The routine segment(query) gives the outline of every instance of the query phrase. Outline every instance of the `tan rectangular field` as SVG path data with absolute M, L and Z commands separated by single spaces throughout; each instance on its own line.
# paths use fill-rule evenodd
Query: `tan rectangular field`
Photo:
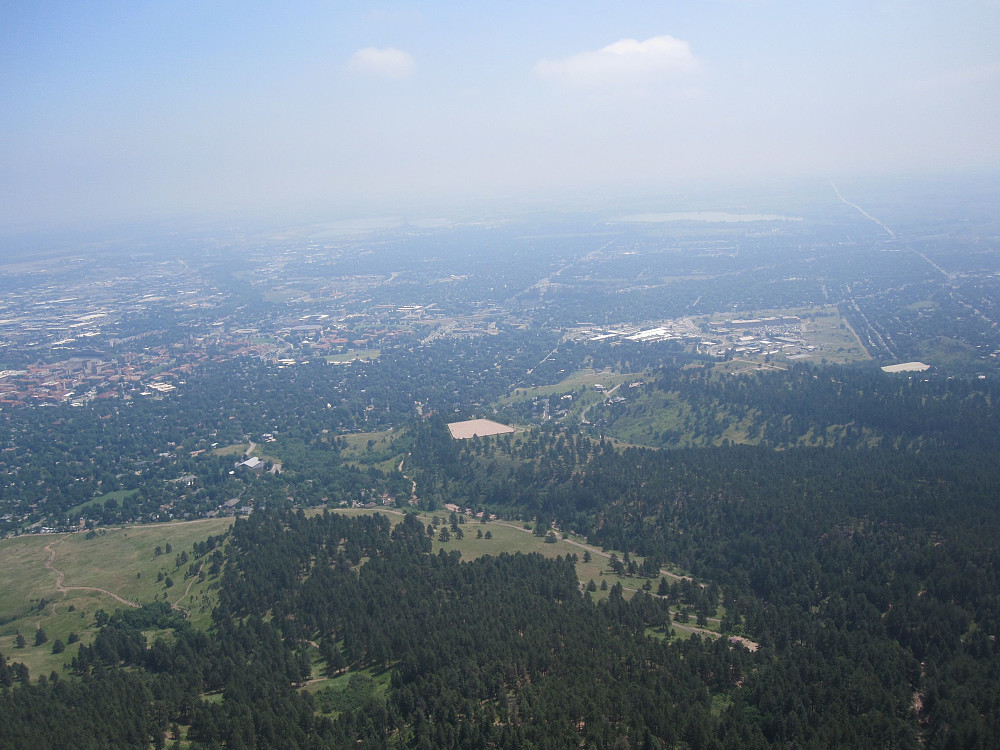
M 486 419 L 476 419 L 459 422 L 449 423 L 448 427 L 453 438 L 458 439 L 468 439 L 476 436 L 480 437 L 514 432 L 514 428 Z

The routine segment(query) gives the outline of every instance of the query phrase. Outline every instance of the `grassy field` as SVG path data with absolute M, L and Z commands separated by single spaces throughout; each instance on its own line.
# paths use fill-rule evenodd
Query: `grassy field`
M 99 608 L 109 612 L 125 605 L 111 596 L 112 592 L 128 602 L 145 603 L 163 599 L 186 610 L 195 627 L 207 627 L 214 602 L 211 579 L 184 578 L 184 573 L 194 559 L 192 545 L 229 529 L 231 518 L 100 529 L 91 539 L 84 533 L 21 536 L 0 541 L 0 565 L 5 581 L 0 590 L 0 651 L 10 660 L 24 662 L 33 676 L 63 671 L 77 649 L 70 644 L 64 653 L 52 654 L 52 643 L 59 638 L 65 645 L 74 632 L 84 644 L 95 638 L 94 615 Z M 492 554 L 536 552 L 550 558 L 574 553 L 578 556 L 577 573 L 581 586 L 593 579 L 598 588 L 591 596 L 600 601 L 617 582 L 621 584 L 628 599 L 648 580 L 641 577 L 617 577 L 608 565 L 607 554 L 574 536 L 548 543 L 517 522 L 493 521 L 485 524 L 469 516 L 460 527 L 465 538 L 440 542 L 440 524 L 433 538 L 433 552 L 458 550 L 465 561 Z M 425 527 L 437 515 L 441 524 L 448 522 L 449 511 L 419 514 Z M 396 524 L 403 518 L 403 512 L 388 508 L 382 511 Z M 335 510 L 351 517 L 379 511 L 367 509 Z M 35 647 L 35 633 L 41 627 L 49 640 Z M 28 645 L 16 649 L 16 634 L 23 635 Z M 186 551 L 190 560 L 178 567 L 177 556 Z M 317 690 L 334 681 L 324 680 L 309 687 Z M 648 579 L 654 592 L 660 580 L 658 576 Z M 58 573 L 63 572 L 62 591 L 58 587 Z M 591 561 L 583 562 L 584 552 L 590 551 Z M 172 587 L 165 586 L 167 577 L 173 580 Z M 155 555 L 157 545 L 164 553 Z
M 661 568 L 661 574 L 654 577 L 630 576 L 617 576 L 609 566 L 610 555 L 615 552 L 621 560 L 624 556 L 622 551 L 606 550 L 587 544 L 584 537 L 569 534 L 566 539 L 559 534 L 555 543 L 550 543 L 532 533 L 523 522 L 493 520 L 484 524 L 479 519 L 466 517 L 466 523 L 458 525 L 464 535 L 460 541 L 450 532 L 449 511 L 441 511 L 416 513 L 424 527 L 432 523 L 435 515 L 441 523 L 436 527 L 432 542 L 432 552 L 436 554 L 443 549 L 447 552 L 460 551 L 462 560 L 467 561 L 486 555 L 494 555 L 506 552 L 511 554 L 536 552 L 548 558 L 576 554 L 578 559 L 576 566 L 577 577 L 582 587 L 592 579 L 598 589 L 590 595 L 596 602 L 608 598 L 610 588 L 619 583 L 623 586 L 623 597 L 630 599 L 649 581 L 653 594 L 657 590 L 661 575 L 670 583 L 677 579 L 687 577 L 684 571 L 675 567 Z M 394 524 L 402 520 L 404 512 L 393 509 L 340 509 L 330 511 L 352 516 L 356 516 L 380 512 L 388 516 Z M 709 619 L 709 631 L 717 631 L 723 609 L 720 604 L 718 616 Z M 449 527 L 450 541 L 441 543 L 439 536 L 442 527 Z M 633 555 L 632 559 L 641 566 L 645 558 Z M 590 551 L 590 562 L 584 562 L 584 553 Z M 483 530 L 483 538 L 477 538 L 477 530 Z M 492 536 L 489 540 L 484 537 L 488 530 Z M 607 588 L 602 590 L 602 582 L 607 582 Z
M 961 368 L 979 365 L 981 362 L 978 351 L 962 341 L 942 336 L 924 341 L 923 361 L 937 366 L 951 368 Z
M 588 370 L 577 371 L 558 383 L 553 385 L 514 389 L 509 395 L 499 399 L 498 404 L 503 405 L 517 401 L 529 400 L 535 397 L 541 397 L 577 391 L 581 388 L 591 388 L 598 383 L 610 388 L 624 382 L 641 378 L 642 374 L 630 373 L 613 373 L 609 371 Z
M 404 432 L 400 430 L 389 429 L 384 431 L 361 433 L 347 433 L 337 437 L 347 445 L 341 454 L 346 458 L 359 458 L 371 453 L 383 450 L 401 436 Z
M 104 494 L 70 509 L 65 514 L 67 518 L 75 518 L 84 514 L 85 511 L 92 506 L 102 506 L 107 501 L 113 499 L 119 502 L 138 493 L 138 489 L 130 490 L 118 490 L 110 492 Z
M 365 350 L 350 351 L 324 357 L 325 361 L 329 363 L 344 363 L 356 361 L 370 361 L 379 358 L 381 353 L 380 350 L 373 349 Z
M 491 521 L 483 525 L 479 519 L 467 518 L 466 523 L 459 525 L 464 538 L 460 541 L 450 532 L 450 542 L 441 542 L 438 537 L 442 526 L 437 526 L 433 541 L 432 551 L 436 555 L 442 548 L 446 551 L 458 550 L 465 561 L 472 560 L 484 555 L 507 553 L 537 553 L 550 558 L 573 554 L 577 555 L 576 572 L 581 586 L 593 579 L 598 588 L 591 596 L 597 601 L 607 598 L 609 592 L 600 588 L 603 581 L 607 582 L 609 589 L 617 583 L 622 585 L 625 598 L 630 599 L 648 580 L 654 593 L 661 577 L 617 576 L 609 566 L 609 557 L 614 551 L 604 551 L 588 544 L 584 538 L 574 535 L 563 538 L 560 533 L 553 544 L 535 535 L 520 522 Z M 431 523 L 436 514 L 444 526 L 451 526 L 445 523 L 450 515 L 446 510 L 433 513 L 419 513 L 418 517 L 425 526 Z M 682 571 L 666 572 L 668 582 L 683 575 Z M 397 522 L 402 516 L 398 512 L 389 515 Z M 584 553 L 590 551 L 590 562 L 583 562 Z M 375 511 L 354 510 L 337 512 L 363 513 Z M 638 564 L 642 565 L 643 557 L 631 556 Z M 477 530 L 483 530 L 483 538 L 477 538 Z M 487 531 L 491 533 L 491 539 L 484 538 Z M 623 552 L 617 551 L 618 558 L 623 558 Z
M 245 444 L 238 444 L 216 448 L 212 452 L 213 455 L 222 456 L 241 456 L 245 454 L 249 447 L 249 444 L 243 443 Z
M 613 373 L 609 371 L 582 370 L 572 374 L 558 384 L 514 389 L 511 393 L 497 401 L 497 407 L 502 407 L 513 403 L 529 401 L 535 398 L 572 393 L 575 399 L 567 405 L 567 415 L 561 420 L 570 423 L 577 423 L 586 417 L 586 413 L 590 407 L 604 401 L 606 394 L 593 390 L 594 385 L 600 384 L 610 390 L 626 383 L 647 378 L 643 373 Z M 582 388 L 584 393 L 578 393 Z
M 595 602 L 607 599 L 611 588 L 617 584 L 622 585 L 624 598 L 631 599 L 648 583 L 650 593 L 656 593 L 661 575 L 651 577 L 615 575 L 609 564 L 609 558 L 613 551 L 605 551 L 590 545 L 581 537 L 573 535 L 564 538 L 558 534 L 556 542 L 550 543 L 532 533 L 521 524 L 515 522 L 497 521 L 481 524 L 479 520 L 468 519 L 464 525 L 460 525 L 464 538 L 458 541 L 452 533 L 450 542 L 440 542 L 436 533 L 432 546 L 435 555 L 440 549 L 461 551 L 462 560 L 472 560 L 484 555 L 517 552 L 528 553 L 535 552 L 550 558 L 572 554 L 577 555 L 576 571 L 578 580 L 583 587 L 593 579 L 596 589 L 590 595 Z M 692 615 L 688 630 L 675 630 L 674 637 L 686 637 L 693 629 L 705 634 L 718 633 L 722 611 L 720 606 L 719 615 L 708 620 L 708 627 L 704 629 L 696 628 Z M 682 571 L 660 571 L 669 583 L 684 575 Z M 434 514 L 421 514 L 421 520 L 426 524 L 430 522 Z M 643 557 L 631 556 L 637 564 L 642 565 Z M 590 551 L 590 562 L 584 562 L 584 553 Z M 478 539 L 476 529 L 483 530 L 484 538 Z M 448 513 L 438 513 L 439 519 L 445 520 Z M 490 531 L 492 539 L 485 539 L 485 531 Z M 618 558 L 623 558 L 623 552 L 617 551 Z
M 338 437 L 347 445 L 341 450 L 341 457 L 347 464 L 360 468 L 374 467 L 387 474 L 397 469 L 407 450 L 395 444 L 406 434 L 405 430 L 390 429 L 384 431 L 361 433 L 347 433 Z
M 467 519 L 466 523 L 459 526 L 465 538 L 457 541 L 455 534 L 451 534 L 451 540 L 447 542 L 440 542 L 437 533 L 433 540 L 433 551 L 435 555 L 441 548 L 448 552 L 454 550 L 460 551 L 463 560 L 472 560 L 481 556 L 503 552 L 513 553 L 520 552 L 524 553 L 537 552 L 546 557 L 552 558 L 572 552 L 566 545 L 557 544 L 548 544 L 542 539 L 513 523 L 493 521 L 482 525 L 479 520 Z M 421 518 L 425 525 L 431 522 L 432 513 Z M 438 514 L 445 522 L 450 514 L 446 511 Z M 482 530 L 485 538 L 477 539 L 477 530 Z M 491 534 L 492 539 L 486 539 L 485 535 L 488 530 Z
M 60 671 L 77 651 L 73 645 L 61 654 L 52 654 L 52 645 L 57 638 L 66 643 L 72 631 L 88 644 L 94 636 L 94 614 L 98 608 L 110 611 L 123 605 L 103 591 L 74 589 L 72 587 L 88 587 L 112 592 L 128 601 L 145 603 L 161 598 L 189 610 L 192 622 L 198 627 L 208 625 L 212 600 L 208 588 L 211 581 L 184 580 L 183 575 L 191 561 L 193 561 L 192 544 L 223 532 L 232 524 L 232 518 L 109 528 L 88 539 L 86 534 L 28 535 L 0 541 L 0 570 L 3 570 L 4 585 L 0 587 L 0 651 L 11 660 L 24 662 L 33 675 Z M 41 627 L 49 639 L 46 645 L 34 646 L 36 629 Z M 192 560 L 179 569 L 175 565 L 177 556 L 185 550 Z M 19 631 L 28 645 L 22 649 L 15 648 L 15 637 Z M 58 570 L 64 573 L 63 585 L 67 590 L 57 589 Z M 172 553 L 153 554 L 158 545 L 164 550 L 171 543 Z M 165 585 L 166 576 L 175 582 L 169 589 Z M 54 552 L 50 570 L 45 564 Z M 160 572 L 164 574 L 164 582 L 156 581 Z
M 461 560 L 468 561 L 486 555 L 494 555 L 506 552 L 511 554 L 536 552 L 548 558 L 576 554 L 578 558 L 576 566 L 578 579 L 583 586 L 592 578 L 598 587 L 606 579 L 609 588 L 616 583 L 622 584 L 626 598 L 630 598 L 649 580 L 655 592 L 660 576 L 648 578 L 615 575 L 607 563 L 611 552 L 587 544 L 585 539 L 576 535 L 570 535 L 565 539 L 558 535 L 555 544 L 535 535 L 521 522 L 493 520 L 484 524 L 477 518 L 466 517 L 466 522 L 459 525 L 464 538 L 459 540 L 450 532 L 449 511 L 442 511 L 416 513 L 424 527 L 431 524 L 435 515 L 440 522 L 432 539 L 432 553 L 437 554 L 440 550 L 461 552 Z M 353 516 L 382 512 L 395 524 L 402 520 L 403 512 L 395 509 L 339 509 L 330 511 Z M 450 541 L 442 542 L 438 539 L 442 527 L 449 527 Z M 596 600 L 606 598 L 608 593 L 599 589 L 591 595 Z M 592 560 L 584 563 L 583 556 L 589 550 Z M 667 573 L 668 581 L 684 573 Z M 643 557 L 632 556 L 637 563 L 643 563 Z M 476 538 L 479 530 L 483 531 L 483 538 Z M 490 539 L 484 538 L 487 531 L 492 535 Z M 618 551 L 619 559 L 624 554 Z
M 831 363 L 851 364 L 871 360 L 870 356 L 861 344 L 848 322 L 840 316 L 835 307 L 824 308 L 820 313 L 804 318 L 802 328 L 804 338 L 819 348 L 808 361 L 819 362 L 822 358 Z

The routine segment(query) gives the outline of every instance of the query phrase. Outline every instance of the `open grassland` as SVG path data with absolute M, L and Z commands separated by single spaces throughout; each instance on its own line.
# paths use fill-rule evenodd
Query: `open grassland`
M 26 663 L 32 675 L 63 671 L 78 649 L 67 641 L 74 632 L 81 643 L 90 644 L 96 634 L 94 615 L 99 608 L 108 611 L 131 604 L 164 600 L 185 610 L 195 627 L 207 627 L 214 602 L 214 578 L 183 577 L 188 568 L 195 561 L 192 546 L 212 535 L 219 535 L 231 527 L 231 518 L 101 529 L 89 539 L 86 533 L 23 536 L 0 541 L 0 566 L 5 582 L 0 589 L 0 651 L 10 660 Z M 621 584 L 625 598 L 631 598 L 647 581 L 655 593 L 660 577 L 618 576 L 609 567 L 610 552 L 588 545 L 582 537 L 557 535 L 556 542 L 547 542 L 519 522 L 494 520 L 484 524 L 469 516 L 461 525 L 463 540 L 450 530 L 450 512 L 440 511 L 417 514 L 425 528 L 438 518 L 433 535 L 433 553 L 458 551 L 464 561 L 491 554 L 536 552 L 547 557 L 577 554 L 577 574 L 582 588 L 591 579 L 597 588 L 591 595 L 596 601 L 606 598 L 611 587 Z M 351 516 L 384 512 L 395 524 L 402 520 L 403 511 L 388 509 L 340 509 L 331 511 Z M 48 642 L 34 646 L 37 628 L 44 630 Z M 52 645 L 58 639 L 68 646 L 63 653 L 53 654 Z M 14 645 L 19 632 L 27 643 L 22 649 Z M 440 542 L 441 529 L 449 529 L 450 541 Z M 177 565 L 180 553 L 187 553 L 188 562 Z M 712 620 L 708 629 L 718 629 L 718 620 Z M 678 575 L 662 571 L 670 581 Z M 326 686 L 322 680 L 314 689 Z M 314 508 L 310 514 L 323 512 Z
M 417 516 L 425 528 L 437 517 L 439 524 L 435 526 L 432 541 L 432 553 L 459 551 L 462 560 L 469 561 L 485 555 L 511 554 L 536 552 L 550 558 L 573 554 L 577 555 L 576 571 L 582 586 L 592 579 L 599 588 L 602 581 L 607 581 L 609 588 L 620 582 L 626 598 L 630 598 L 648 580 L 655 591 L 661 577 L 616 576 L 609 566 L 609 558 L 613 553 L 622 558 L 623 552 L 606 551 L 588 544 L 584 538 L 577 535 L 569 535 L 565 538 L 558 534 L 554 543 L 546 542 L 545 538 L 537 536 L 522 522 L 495 520 L 483 524 L 480 519 L 466 516 L 464 524 L 458 524 L 464 539 L 458 540 L 449 523 L 450 512 L 442 510 L 433 512 L 418 512 Z M 331 512 L 352 516 L 383 513 L 395 524 L 402 520 L 404 512 L 394 509 L 332 509 Z M 670 582 L 683 577 L 683 573 L 663 570 L 661 574 Z M 597 600 L 607 597 L 607 592 L 599 589 L 591 595 Z M 440 541 L 440 531 L 448 528 L 450 540 L 445 542 Z M 633 556 L 634 561 L 641 565 L 643 557 Z M 590 560 L 586 563 L 583 558 L 586 552 L 590 553 Z M 478 530 L 483 532 L 482 538 L 478 538 Z M 492 538 L 485 538 L 488 531 Z
M 338 436 L 342 446 L 341 457 L 347 464 L 360 468 L 374 467 L 387 474 L 397 469 L 407 450 L 406 445 L 396 445 L 406 434 L 405 430 L 389 429 L 384 431 L 361 433 L 348 433 Z
M 433 538 L 433 550 L 435 554 L 442 548 L 447 552 L 458 550 L 461 554 L 463 560 L 472 560 L 484 555 L 506 553 L 514 554 L 518 552 L 525 553 L 538 552 L 544 556 L 552 558 L 572 552 L 563 545 L 545 543 L 544 539 L 537 537 L 514 523 L 495 521 L 483 524 L 477 519 L 459 525 L 465 538 L 458 540 L 453 532 L 449 541 L 442 543 L 439 539 L 440 528 L 451 529 L 450 524 L 442 524 Z M 425 525 L 431 521 L 430 516 L 421 518 Z M 477 530 L 482 530 L 484 535 L 482 539 L 477 538 Z M 447 522 L 448 513 L 444 513 L 439 516 Z M 492 539 L 486 539 L 485 535 L 488 530 Z
M 477 519 L 467 519 L 465 524 L 458 524 L 463 533 L 463 540 L 457 539 L 446 522 L 449 514 L 436 514 L 443 523 L 435 529 L 433 552 L 458 550 L 464 560 L 472 560 L 484 555 L 516 552 L 527 553 L 535 552 L 550 558 L 572 554 L 577 556 L 576 570 L 581 589 L 594 580 L 595 589 L 590 595 L 595 602 L 607 599 L 611 588 L 618 584 L 622 586 L 624 599 L 630 599 L 645 587 L 649 593 L 655 595 L 661 577 L 665 578 L 668 584 L 686 577 L 681 571 L 661 570 L 659 574 L 651 577 L 623 575 L 616 574 L 609 565 L 611 555 L 616 553 L 619 559 L 625 557 L 621 551 L 602 550 L 587 543 L 584 538 L 569 534 L 565 539 L 558 533 L 555 542 L 548 542 L 542 537 L 537 536 L 521 522 L 493 521 L 483 524 Z M 708 619 L 707 627 L 696 627 L 693 614 L 688 624 L 674 624 L 673 636 L 684 638 L 695 632 L 709 636 L 718 635 L 722 611 L 721 606 L 717 615 Z M 439 540 L 440 528 L 449 528 L 450 540 L 444 543 Z M 435 514 L 420 514 L 421 521 L 426 525 L 432 521 Z M 640 566 L 644 561 L 642 557 L 632 556 L 633 560 Z M 483 538 L 478 538 L 477 529 L 483 531 Z M 490 532 L 492 539 L 485 539 L 486 530 Z M 585 553 L 589 553 L 589 561 L 584 560 Z
M 213 455 L 222 456 L 243 456 L 249 448 L 249 444 L 238 444 L 216 448 L 212 452 Z
M 208 536 L 222 533 L 232 525 L 233 518 L 219 518 L 184 522 L 119 527 L 107 529 L 105 534 L 89 540 L 82 534 L 73 534 L 54 546 L 57 555 L 53 563 L 55 567 L 65 572 L 64 586 L 96 586 L 110 590 L 129 600 L 144 602 L 163 597 L 164 587 L 156 581 L 157 573 L 163 570 L 167 576 L 177 571 L 174 559 L 185 550 L 193 560 L 191 548 L 194 543 L 204 541 Z M 169 543 L 173 553 L 156 556 L 155 549 L 158 545 L 164 551 Z M 169 591 L 168 600 L 173 602 L 181 592 Z M 174 576 L 176 589 L 183 582 Z
M 613 373 L 609 371 L 597 371 L 588 369 L 579 371 L 570 375 L 557 384 L 514 389 L 509 395 L 499 399 L 498 404 L 503 405 L 517 401 L 528 400 L 533 398 L 575 392 L 582 388 L 587 389 L 592 389 L 594 385 L 600 384 L 610 388 L 623 383 L 643 377 L 641 373 Z
M 374 349 L 350 351 L 323 357 L 327 363 L 335 363 L 339 364 L 357 361 L 371 361 L 380 357 L 380 350 Z
M 99 608 L 109 611 L 124 606 L 114 595 L 128 602 L 145 603 L 163 599 L 188 611 L 195 626 L 207 626 L 212 604 L 211 579 L 184 578 L 185 572 L 194 559 L 191 545 L 224 532 L 233 523 L 231 518 L 109 528 L 88 539 L 86 533 L 23 536 L 0 541 L 0 566 L 5 584 L 0 588 L 0 651 L 9 659 L 25 663 L 33 675 L 62 670 L 76 652 L 76 646 L 68 644 L 70 633 L 76 633 L 84 644 L 93 639 L 94 614 Z M 68 645 L 65 653 L 52 654 L 52 646 L 57 639 Z M 49 641 L 34 647 L 37 628 L 43 629 Z M 23 648 L 15 648 L 15 639 L 19 632 L 28 644 Z M 181 552 L 188 553 L 189 561 L 179 567 L 175 564 Z M 169 543 L 173 552 L 155 555 L 157 545 L 164 551 Z M 168 578 L 174 583 L 170 588 L 165 585 Z
M 392 444 L 403 435 L 404 431 L 396 429 L 389 429 L 383 431 L 359 433 L 345 433 L 338 436 L 338 440 L 346 445 L 341 454 L 344 458 L 357 459 L 376 452 L 380 452 Z
M 111 491 L 72 508 L 65 512 L 65 517 L 70 518 L 75 518 L 85 514 L 88 509 L 95 506 L 102 506 L 108 501 L 113 499 L 120 503 L 125 499 L 138 493 L 139 489 L 123 490 Z
M 642 373 L 614 373 L 607 371 L 581 370 L 569 376 L 558 384 L 515 389 L 509 394 L 499 399 L 495 404 L 500 408 L 518 403 L 530 402 L 534 399 L 557 395 L 573 394 L 573 401 L 559 403 L 567 409 L 567 415 L 561 420 L 570 423 L 586 422 L 588 409 L 604 401 L 608 392 L 617 389 L 630 382 L 645 379 L 649 375 Z M 605 392 L 594 391 L 594 386 L 599 384 L 605 387 Z M 555 409 L 555 403 L 550 406 Z
M 620 560 L 625 555 L 620 551 L 604 550 L 588 544 L 584 538 L 577 535 L 568 535 L 565 539 L 558 533 L 555 542 L 548 542 L 542 537 L 537 536 L 521 522 L 494 520 L 484 524 L 477 518 L 466 517 L 466 522 L 458 526 L 464 536 L 460 541 L 451 530 L 448 511 L 417 513 L 418 517 L 424 526 L 432 525 L 436 515 L 440 523 L 433 528 L 432 553 L 459 551 L 462 560 L 469 561 L 485 555 L 524 553 L 536 552 L 550 558 L 572 554 L 577 556 L 576 571 L 581 587 L 593 580 L 597 589 L 591 595 L 596 602 L 608 597 L 610 588 L 621 583 L 625 599 L 630 599 L 648 582 L 654 594 L 662 575 L 669 583 L 686 577 L 682 571 L 661 570 L 660 574 L 652 577 L 616 575 L 609 565 L 610 555 L 617 554 Z M 333 511 L 354 516 L 379 512 L 385 513 L 396 524 L 402 519 L 403 513 L 397 510 L 352 509 Z M 449 541 L 440 542 L 440 533 L 443 528 L 449 529 Z M 717 618 L 709 623 L 709 630 L 717 629 L 718 622 Z M 645 559 L 638 556 L 631 557 L 640 566 Z M 585 562 L 584 555 L 589 552 L 590 560 Z M 601 589 L 602 582 L 607 582 L 607 588 Z M 477 531 L 482 531 L 483 537 L 479 538 Z M 488 531 L 492 538 L 485 538 Z
M 943 336 L 939 336 L 924 342 L 923 361 L 941 367 L 952 368 L 974 367 L 981 364 L 978 351 L 963 341 Z
M 637 402 L 642 404 L 639 418 L 625 416 L 614 424 L 614 436 L 624 442 L 636 445 L 657 445 L 664 442 L 683 449 L 700 444 L 692 433 L 691 426 L 694 422 L 695 416 L 691 405 L 671 392 L 648 391 L 639 395 Z M 745 438 L 746 432 L 735 420 L 729 420 L 726 429 L 729 433 L 738 432 L 740 438 Z M 663 439 L 664 434 L 676 436 L 672 441 Z M 736 437 L 735 442 L 744 442 Z

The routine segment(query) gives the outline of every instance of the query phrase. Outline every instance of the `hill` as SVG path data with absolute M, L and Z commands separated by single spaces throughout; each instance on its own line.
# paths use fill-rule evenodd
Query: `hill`
M 51 651 L 53 642 L 70 643 L 72 633 L 84 644 L 92 642 L 99 629 L 94 620 L 98 610 L 112 611 L 124 605 L 165 601 L 189 612 L 193 623 L 207 626 L 214 595 L 209 586 L 217 576 L 208 576 L 211 565 L 206 538 L 223 536 L 232 524 L 233 518 L 162 524 L 125 526 L 71 534 L 28 535 L 0 540 L 0 564 L 5 582 L 0 594 L 0 651 L 27 665 L 33 674 L 61 673 L 77 647 L 55 654 Z M 37 629 L 43 630 L 49 640 L 38 646 L 33 646 Z M 205 570 L 206 576 L 188 574 L 192 564 Z M 15 642 L 19 632 L 29 644 L 17 649 Z M 204 552 L 196 556 L 196 543 Z

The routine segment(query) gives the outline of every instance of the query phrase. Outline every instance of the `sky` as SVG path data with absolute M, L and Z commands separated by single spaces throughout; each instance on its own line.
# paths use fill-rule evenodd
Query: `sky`
M 842 0 L 829 4 L 794 0 L 705 0 L 368 3 L 292 0 L 284 2 L 0 0 L 0 230 L 218 213 L 271 214 L 306 209 L 346 216 L 368 212 L 397 213 L 480 201 L 636 194 L 711 182 L 993 172 L 1000 169 L 1000 0 Z

